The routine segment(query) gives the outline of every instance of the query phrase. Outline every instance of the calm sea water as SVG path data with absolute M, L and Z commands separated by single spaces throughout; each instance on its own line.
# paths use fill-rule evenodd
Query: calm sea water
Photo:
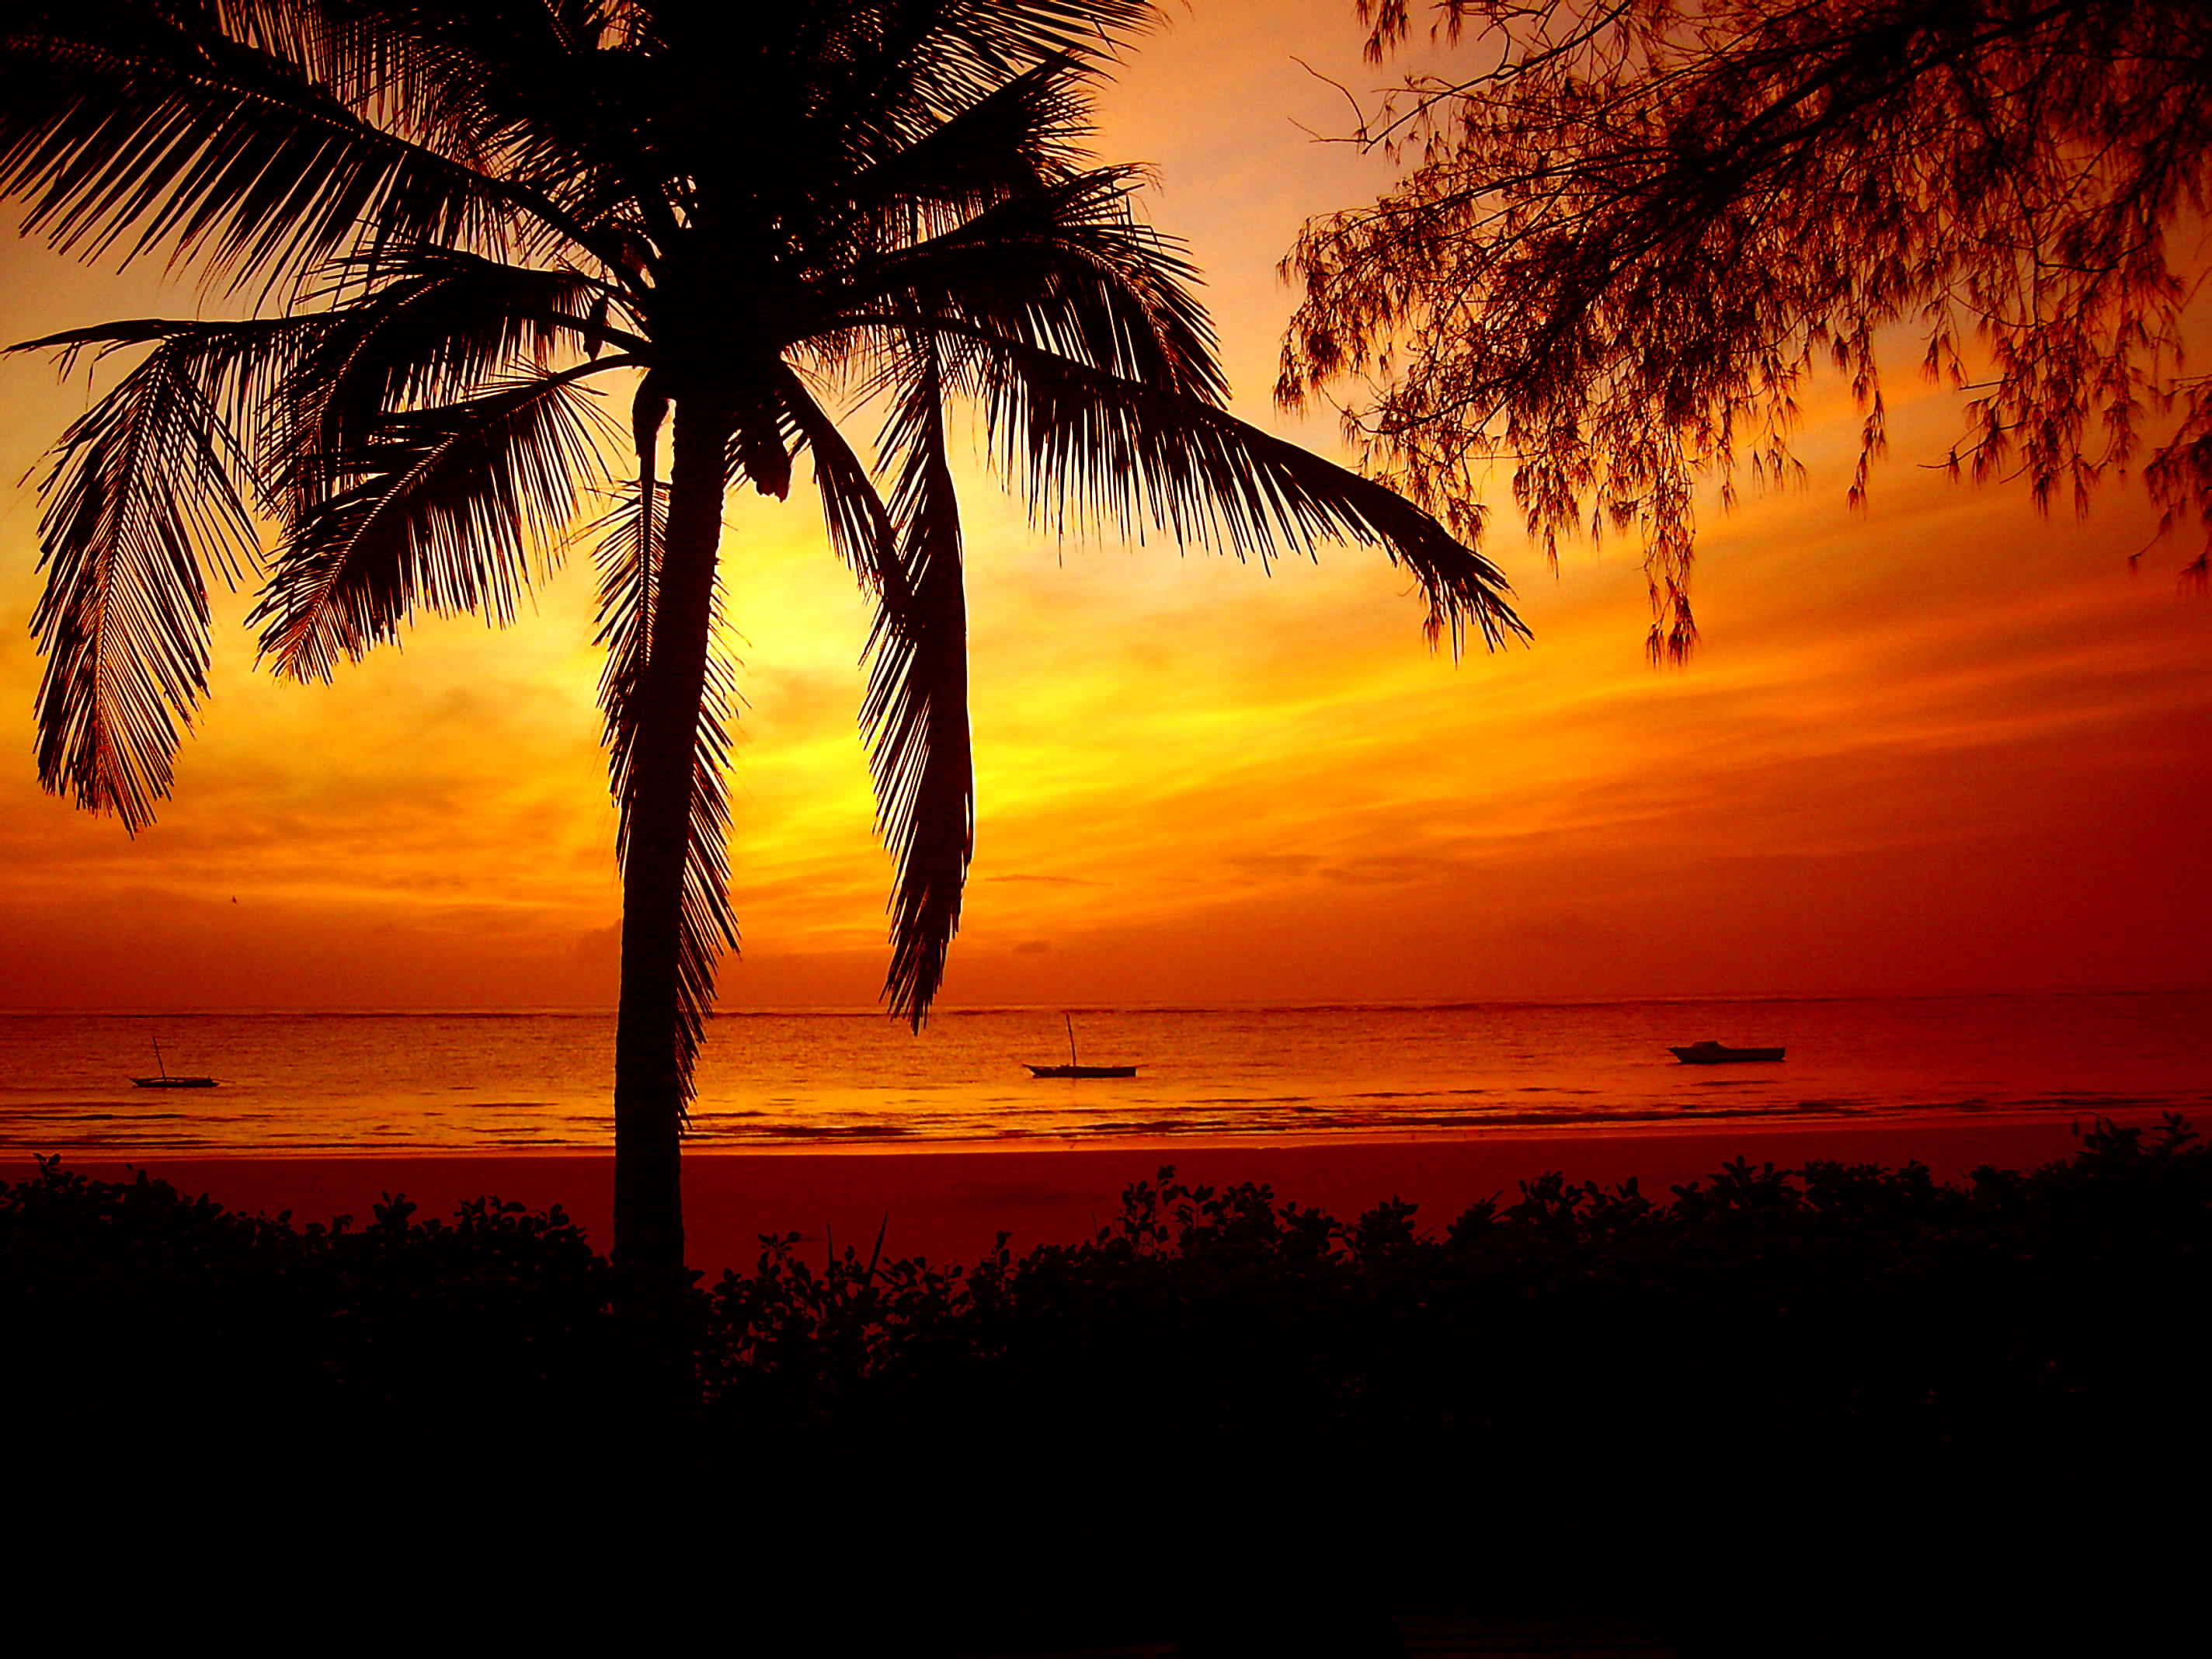
M 1844 1120 L 1964 1111 L 2087 1114 L 2154 1106 L 2212 1118 L 2212 994 L 1366 1006 L 1095 1009 L 1073 1015 L 1085 1062 L 1139 1064 L 1133 1080 L 1035 1080 L 1024 1066 L 1066 1059 L 1060 1010 L 1008 1009 L 941 1012 L 921 1038 L 872 1010 L 725 1014 L 715 1020 L 702 1066 L 694 1144 L 747 1146 L 1030 1140 L 1434 1134 L 1708 1119 Z M 0 1015 L 0 1152 L 125 1156 L 140 1152 L 603 1148 L 609 1146 L 613 1019 L 604 1012 Z M 1680 1066 L 1666 1049 L 1709 1037 L 1737 1045 L 1788 1045 L 1784 1064 Z M 156 1034 L 172 1072 L 216 1076 L 219 1088 L 185 1091 L 138 1090 L 129 1077 L 153 1072 Z

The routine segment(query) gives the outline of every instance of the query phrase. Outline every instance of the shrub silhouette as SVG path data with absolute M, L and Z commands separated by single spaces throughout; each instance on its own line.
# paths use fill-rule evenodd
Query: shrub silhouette
M 1729 1164 L 1664 1200 L 1549 1174 L 1469 1204 L 1439 1231 L 1395 1197 L 1348 1222 L 1279 1200 L 1267 1185 L 1186 1186 L 1165 1166 L 1090 1238 L 942 1265 L 848 1247 L 810 1261 L 794 1234 L 763 1236 L 754 1267 L 694 1290 L 684 1333 L 696 1363 L 696 1403 L 662 1427 L 697 1492 L 775 1520 L 744 1547 L 835 1607 L 861 1549 L 875 1581 L 942 1603 L 941 1558 L 913 1540 L 953 1539 L 988 1562 L 989 1595 L 957 1600 L 960 1627 L 1116 1606 L 1185 1618 L 1229 1584 L 1272 1583 L 1260 1603 L 1310 1609 L 1315 1596 L 1452 1594 L 1630 1603 L 1698 1624 L 1710 1647 L 1752 1646 L 1777 1598 L 1873 1619 L 1864 1584 L 1898 1584 L 1931 1561 L 1973 1606 L 2050 1618 L 2054 1598 L 2106 1596 L 2052 1555 L 2088 1530 L 2102 1550 L 2151 1548 L 2158 1494 L 2202 1477 L 2202 1449 L 2160 1424 L 2212 1382 L 2199 1334 L 2212 1228 L 2212 1158 L 2180 1118 L 2153 1132 L 2094 1124 L 2071 1159 L 1946 1185 L 1923 1166 Z M 388 1194 L 367 1227 L 237 1215 L 154 1180 L 97 1182 L 43 1159 L 37 1176 L 0 1191 L 0 1315 L 13 1339 L 9 1417 L 93 1438 L 120 1424 L 247 1438 L 346 1434 L 362 1446 L 557 1433 L 569 1448 L 623 1364 L 609 1267 L 567 1216 L 480 1198 L 440 1222 Z M 812 1528 L 859 1526 L 876 1543 L 821 1547 Z

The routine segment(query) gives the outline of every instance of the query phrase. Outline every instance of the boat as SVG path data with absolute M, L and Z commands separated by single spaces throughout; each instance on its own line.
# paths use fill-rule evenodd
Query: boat
M 167 1073 L 165 1061 L 161 1053 L 157 1036 L 153 1039 L 160 1075 L 153 1077 L 133 1077 L 130 1079 L 137 1087 L 160 1089 L 185 1089 L 211 1088 L 218 1085 L 211 1077 L 172 1076 Z
M 1065 1015 L 1070 1045 L 1070 1061 L 1066 1065 L 1027 1066 L 1034 1078 L 1058 1078 L 1076 1079 L 1096 1078 L 1134 1078 L 1138 1069 L 1135 1065 L 1100 1066 L 1079 1065 L 1071 1017 Z
M 1735 1048 L 1709 1040 L 1686 1047 L 1672 1047 L 1668 1049 L 1682 1064 L 1702 1065 L 1748 1062 L 1779 1062 L 1784 1059 L 1785 1048 L 1782 1047 L 1761 1048 Z

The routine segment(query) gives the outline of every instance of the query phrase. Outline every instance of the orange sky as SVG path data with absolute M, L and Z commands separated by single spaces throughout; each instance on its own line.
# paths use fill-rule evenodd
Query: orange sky
M 1856 419 L 1840 387 L 1816 387 L 1802 444 L 1810 488 L 1705 517 L 1697 599 L 1706 647 L 1686 674 L 1644 666 L 1644 586 L 1632 548 L 1571 550 L 1555 580 L 1503 517 L 1488 546 L 1516 580 L 1534 646 L 1457 665 L 1425 653 L 1407 584 L 1373 554 L 1347 548 L 1266 574 L 1160 544 L 1054 545 L 975 468 L 966 479 L 980 836 L 948 1002 L 1585 996 L 2212 985 L 2212 605 L 2177 597 L 2171 574 L 2195 547 L 2163 544 L 2129 573 L 2153 519 L 2132 481 L 2106 489 L 2087 522 L 2039 520 L 2019 491 L 1960 488 L 1916 465 L 1948 447 L 1957 409 L 1913 380 L 1910 351 L 1893 354 L 1892 455 L 1863 516 L 1844 508 Z M 254 671 L 240 598 L 223 605 L 212 699 L 179 758 L 178 796 L 138 841 L 38 791 L 30 753 L 36 502 L 15 483 L 83 402 L 33 360 L 0 366 L 0 1007 L 574 1006 L 611 1002 L 617 898 L 595 708 L 589 571 L 571 568 L 514 629 L 434 622 L 325 688 L 284 684 Z M 733 496 L 726 556 L 748 705 L 736 754 L 734 886 L 746 951 L 723 972 L 726 1006 L 869 1002 L 881 980 L 888 862 L 875 840 L 857 711 L 866 614 L 798 489 L 788 506 Z M 1335 453 L 1331 425 L 1282 422 L 1267 402 L 1289 295 L 1273 270 L 1303 217 L 1372 195 L 1376 165 L 1303 133 L 1342 126 L 1342 100 L 1293 58 L 1364 87 L 1349 0 L 1200 7 L 1134 55 L 1105 106 L 1102 155 L 1159 165 L 1152 218 L 1194 246 L 1243 414 Z M 0 251 L 0 336 L 9 341 L 108 317 L 189 309 L 192 295 L 91 276 L 18 243 Z

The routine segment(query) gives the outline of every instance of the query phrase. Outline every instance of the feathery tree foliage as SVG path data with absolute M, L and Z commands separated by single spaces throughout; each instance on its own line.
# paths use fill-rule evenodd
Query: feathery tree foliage
M 1304 295 L 1285 342 L 1278 398 L 1294 406 L 1352 380 L 1345 417 L 1367 469 L 1462 527 L 1478 522 L 1477 491 L 1493 465 L 1510 465 L 1516 501 L 1549 555 L 1578 526 L 1641 530 L 1653 605 L 1652 659 L 1682 660 L 1697 640 L 1689 594 L 1697 479 L 1788 478 L 1797 391 L 1823 361 L 1846 375 L 1864 413 L 1853 505 L 1886 439 L 1876 337 L 1886 329 L 1917 335 L 1926 373 L 1970 393 L 1951 472 L 2026 479 L 2039 507 L 2068 491 L 2080 511 L 2100 476 L 2137 463 L 2166 529 L 2192 514 L 2212 532 L 2212 380 L 2183 368 L 2183 313 L 2206 271 L 2197 244 L 2212 184 L 2212 12 L 2188 0 L 1437 0 L 1435 39 L 1475 58 L 1468 74 L 1413 76 L 1355 136 L 1399 157 L 1402 178 L 1373 205 L 1310 222 L 1283 264 Z M 1358 0 L 1376 64 L 1408 36 L 1407 0 Z M 2179 409 L 2146 456 L 2145 422 Z M 2200 553 L 2183 580 L 2202 589 L 2209 564 Z
M 1232 418 L 1190 265 L 1131 210 L 1139 173 L 1086 157 L 1087 94 L 1120 42 L 1154 20 L 1147 0 L 820 0 L 732 13 L 689 0 L 13 0 L 0 6 L 0 189 L 26 204 L 24 229 L 82 258 L 161 257 L 195 270 L 239 318 L 115 322 L 27 343 L 71 362 L 133 353 L 128 373 L 62 437 L 46 488 L 40 766 L 45 785 L 139 830 L 171 787 L 173 750 L 207 685 L 210 580 L 257 580 L 260 653 L 276 673 L 313 681 L 393 637 L 419 612 L 509 619 L 596 498 L 606 740 L 620 815 L 624 911 L 616 1078 L 617 1261 L 641 1282 L 681 1280 L 680 1129 L 719 956 L 736 942 L 723 855 L 731 672 L 714 646 L 724 493 L 739 482 L 781 499 L 807 456 L 829 538 L 878 606 L 865 710 L 883 836 L 895 860 L 890 1004 L 919 1027 L 939 986 L 973 844 L 962 538 L 947 454 L 947 405 L 975 407 L 998 467 L 1052 526 L 1135 527 L 1263 559 L 1336 538 L 1379 547 L 1421 585 L 1431 641 L 1521 634 L 1498 572 L 1431 518 L 1381 487 Z M 879 421 L 871 457 L 847 441 L 832 413 Z

